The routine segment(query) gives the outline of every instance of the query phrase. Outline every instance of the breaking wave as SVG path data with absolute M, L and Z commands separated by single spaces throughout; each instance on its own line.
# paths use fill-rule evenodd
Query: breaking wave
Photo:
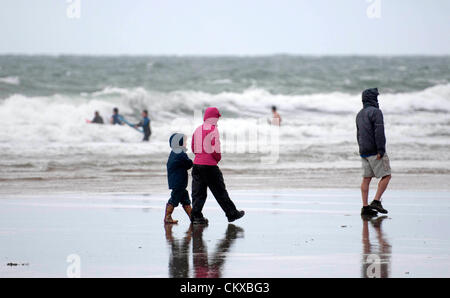
M 216 94 L 194 91 L 157 92 L 139 88 L 129 89 L 109 87 L 97 92 L 85 93 L 78 96 L 56 95 L 45 97 L 29 97 L 17 94 L 0 101 L 0 144 L 14 148 L 16 144 L 39 147 L 40 144 L 58 144 L 64 146 L 98 143 L 140 143 L 141 135 L 128 127 L 105 125 L 101 126 L 86 124 L 86 120 L 92 118 L 94 111 L 99 111 L 107 123 L 113 107 L 118 107 L 123 115 L 132 122 L 137 122 L 141 109 L 149 109 L 154 133 L 152 150 L 165 151 L 168 135 L 176 130 L 190 135 L 195 125 L 200 123 L 199 115 L 204 108 L 210 106 L 217 106 L 224 116 L 220 123 L 222 131 L 244 130 L 257 125 L 256 120 L 270 118 L 270 106 L 277 105 L 283 118 L 282 137 L 286 143 L 295 144 L 301 142 L 309 144 L 334 144 L 354 140 L 354 116 L 361 108 L 361 96 L 337 92 L 307 95 L 293 95 L 273 94 L 263 89 L 249 89 L 241 93 L 225 92 Z M 450 84 L 436 86 L 419 92 L 386 94 L 381 91 L 380 104 L 387 120 L 387 126 L 391 125 L 390 135 L 400 142 L 416 141 L 418 137 L 431 137 L 449 135 L 450 111 Z M 89 145 L 85 145 L 85 150 L 90 150 Z

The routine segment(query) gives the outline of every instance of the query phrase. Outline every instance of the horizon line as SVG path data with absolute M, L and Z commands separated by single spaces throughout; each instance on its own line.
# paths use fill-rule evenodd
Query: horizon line
M 43 56 L 50 57 L 67 56 L 90 57 L 207 57 L 215 58 L 226 57 L 246 58 L 271 57 L 281 56 L 292 57 L 387 57 L 449 57 L 450 53 L 442 54 L 419 53 L 391 54 L 384 54 L 366 53 L 362 54 L 348 53 L 347 54 L 339 53 L 316 54 L 310 53 L 278 53 L 256 54 L 213 54 L 209 53 L 187 54 L 179 54 L 171 53 L 161 54 L 139 53 L 32 53 L 10 52 L 0 53 L 0 56 Z

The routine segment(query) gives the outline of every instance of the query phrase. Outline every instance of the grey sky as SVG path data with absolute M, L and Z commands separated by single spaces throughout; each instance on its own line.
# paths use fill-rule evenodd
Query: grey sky
M 71 19 L 66 16 L 67 0 L 2 0 L 0 5 L 0 53 L 55 54 L 178 54 L 198 55 L 205 54 L 245 55 L 285 53 L 294 54 L 367 54 L 388 55 L 411 54 L 450 54 L 450 0 L 381 0 L 381 19 L 369 19 L 365 11 L 370 4 L 365 0 L 190 0 L 81 0 L 81 19 Z

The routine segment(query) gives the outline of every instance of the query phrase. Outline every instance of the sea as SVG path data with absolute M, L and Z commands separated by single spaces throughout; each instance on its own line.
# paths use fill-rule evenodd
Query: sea
M 407 188 L 449 189 L 450 165 L 450 56 L 381 56 L 296 56 L 290 55 L 252 56 L 39 56 L 1 55 L 0 60 L 0 194 L 47 192 L 117 192 L 134 190 L 144 192 L 166 189 L 166 161 L 170 151 L 168 139 L 172 133 L 179 132 L 188 135 L 188 145 L 195 127 L 202 123 L 201 114 L 208 107 L 217 107 L 222 115 L 219 126 L 222 142 L 223 160 L 220 165 L 234 189 L 333 187 L 351 187 L 360 177 L 360 160 L 356 138 L 355 116 L 362 107 L 361 92 L 368 88 L 378 88 L 380 107 L 384 114 L 388 154 L 391 160 L 395 185 L 395 174 L 403 178 L 401 186 Z M 115 106 L 129 122 L 139 123 L 141 110 L 148 109 L 153 133 L 149 143 L 142 142 L 142 134 L 128 126 L 110 125 L 109 120 Z M 276 106 L 283 120 L 279 129 L 269 125 L 272 106 Z M 106 125 L 88 124 L 96 110 L 105 119 Z

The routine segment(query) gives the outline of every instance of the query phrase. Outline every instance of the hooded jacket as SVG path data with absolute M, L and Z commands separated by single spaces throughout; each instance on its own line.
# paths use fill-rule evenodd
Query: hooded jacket
M 179 133 L 175 133 L 170 137 L 169 142 L 170 146 L 172 149 L 167 162 L 167 173 L 169 189 L 186 189 L 188 184 L 188 170 L 192 167 L 193 163 L 189 158 L 185 152 L 186 150 L 183 146 L 184 139 L 184 135 Z
M 385 136 L 383 114 L 381 110 L 379 109 L 378 98 L 379 93 L 377 88 L 365 90 L 362 95 L 363 109 L 358 114 L 356 118 L 357 134 L 357 139 L 359 147 L 359 152 L 362 157 L 366 157 L 379 154 L 382 158 L 387 150 L 385 148 L 386 144 L 386 140 Z
M 220 141 L 220 137 L 219 132 L 217 128 L 217 122 L 221 116 L 221 115 L 218 109 L 214 107 L 210 107 L 206 109 L 204 116 L 204 123 L 196 129 L 192 137 L 192 141 L 191 148 L 195 155 L 194 164 L 199 165 L 205 165 L 216 166 L 221 159 Z

